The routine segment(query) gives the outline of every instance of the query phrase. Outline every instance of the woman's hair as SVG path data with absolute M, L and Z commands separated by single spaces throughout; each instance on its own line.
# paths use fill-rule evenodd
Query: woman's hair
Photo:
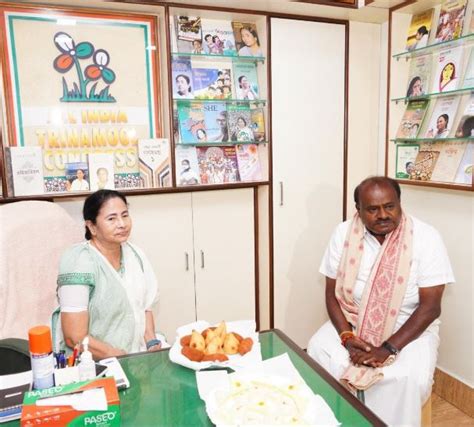
M 83 210 L 83 217 L 84 221 L 90 220 L 95 225 L 98 214 L 104 203 L 113 198 L 120 198 L 126 205 L 127 203 L 126 196 L 119 192 L 112 190 L 102 189 L 104 190 L 99 190 L 93 193 L 87 197 L 84 203 Z M 86 240 L 91 240 L 92 236 L 90 231 L 86 224 L 85 231 L 85 236 Z
M 428 30 L 426 26 L 424 25 L 420 27 L 419 27 L 417 31 L 417 33 L 421 34 L 422 35 L 428 34 Z
M 175 81 L 178 82 L 178 78 L 182 77 L 187 83 L 188 85 L 188 92 L 191 92 L 191 85 L 190 87 L 191 82 L 190 77 L 186 75 L 182 74 L 180 74 L 176 76 Z
M 407 97 L 408 97 L 412 96 L 413 88 L 417 81 L 420 81 L 421 83 L 421 78 L 418 76 L 416 76 L 410 81 L 409 86 L 407 92 Z
M 462 127 L 462 137 L 470 137 L 473 129 L 474 129 L 474 116 L 470 116 L 465 122 Z
M 243 30 L 245 30 L 252 34 L 252 35 L 256 40 L 257 45 L 260 46 L 259 38 L 257 33 L 255 29 L 254 29 L 249 26 L 243 26 L 240 30 L 241 34 Z

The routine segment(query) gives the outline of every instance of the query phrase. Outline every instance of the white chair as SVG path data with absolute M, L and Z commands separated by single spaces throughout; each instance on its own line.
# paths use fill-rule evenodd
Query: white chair
M 43 201 L 21 201 L 0 206 L 0 338 L 27 338 L 28 329 L 36 325 L 50 325 L 51 313 L 57 305 L 56 290 L 56 281 L 60 256 L 67 247 L 83 240 L 83 228 L 61 207 L 54 203 Z

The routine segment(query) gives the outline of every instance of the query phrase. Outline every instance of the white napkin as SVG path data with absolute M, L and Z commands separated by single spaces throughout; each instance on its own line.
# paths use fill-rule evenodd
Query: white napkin
M 177 329 L 177 337 L 169 352 L 169 356 L 171 361 L 186 367 L 197 371 L 211 367 L 223 368 L 228 367 L 236 371 L 245 368 L 261 361 L 262 360 L 258 335 L 255 330 L 256 326 L 255 321 L 249 320 L 226 322 L 227 332 L 235 332 L 239 334 L 244 338 L 251 337 L 254 343 L 251 351 L 242 356 L 238 354 L 228 356 L 229 360 L 225 362 L 193 362 L 180 353 L 182 348 L 179 340 L 184 336 L 191 334 L 193 330 L 201 332 L 212 325 L 204 321 L 197 321 L 181 327 Z

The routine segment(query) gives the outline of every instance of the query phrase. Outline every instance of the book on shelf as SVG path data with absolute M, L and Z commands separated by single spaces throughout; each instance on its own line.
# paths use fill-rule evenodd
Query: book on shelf
M 435 143 L 429 142 L 420 144 L 420 147 L 413 168 L 410 173 L 410 179 L 414 180 L 425 181 L 430 181 L 434 169 L 438 158 L 440 154 L 439 149 L 440 143 Z
M 201 142 L 229 142 L 229 134 L 227 120 L 227 112 L 226 105 L 222 103 L 216 103 L 211 102 L 207 103 L 203 103 L 205 128 L 206 136 L 206 141 Z
M 106 153 L 90 153 L 88 156 L 90 179 L 90 191 L 96 191 L 102 189 L 115 189 L 114 174 L 114 159 L 112 154 Z
M 234 77 L 235 81 L 234 82 L 236 90 L 236 98 L 244 100 L 255 100 L 259 98 L 259 93 L 258 78 L 257 73 L 256 64 L 252 62 L 242 62 L 238 63 L 236 62 L 233 67 Z
M 447 138 L 450 133 L 454 123 L 460 100 L 460 96 L 449 96 L 445 97 L 441 97 L 437 99 L 425 134 L 425 138 L 434 138 L 436 139 Z
M 202 40 L 204 52 L 210 55 L 217 55 L 236 56 L 237 54 L 232 26 L 230 21 L 210 19 L 201 19 L 202 27 Z
M 435 38 L 436 43 L 457 39 L 462 35 L 466 12 L 467 0 L 443 0 L 441 7 Z
M 468 57 L 468 62 L 465 73 L 463 81 L 462 88 L 474 88 L 474 48 L 471 47 Z
M 207 142 L 207 134 L 205 130 L 205 124 L 204 103 L 200 102 L 187 102 L 178 104 L 178 116 L 180 140 L 184 144 L 188 143 Z
M 79 191 L 89 191 L 89 170 L 87 162 L 72 162 L 70 163 L 65 163 L 65 172 L 67 183 L 66 183 L 68 191 L 74 192 Z
M 187 146 L 177 145 L 175 153 L 176 175 L 177 184 L 180 186 L 191 185 L 195 185 L 200 184 L 200 178 L 198 162 L 196 148 L 193 146 Z
M 173 99 L 194 99 L 193 88 L 193 75 L 191 66 L 191 62 L 189 58 L 178 57 L 174 57 L 171 64 L 172 70 L 172 77 Z
M 240 142 L 251 142 L 255 140 L 254 134 L 251 127 L 251 111 L 248 103 L 236 103 L 228 105 L 228 125 L 231 141 Z
M 241 181 L 245 182 L 254 181 L 258 181 L 262 180 L 262 172 L 259 158 L 258 147 L 256 144 L 236 144 L 236 150 L 239 172 Z
M 408 179 L 415 170 L 415 164 L 418 153 L 420 148 L 419 144 L 396 144 L 396 167 L 395 178 L 400 179 Z
M 440 152 L 435 166 L 431 176 L 431 181 L 453 183 L 454 181 L 460 164 L 467 146 L 466 142 L 460 141 L 446 141 L 444 142 L 435 142 L 435 147 L 432 148 Z
M 251 126 L 253 133 L 255 141 L 262 142 L 266 140 L 265 127 L 264 112 L 264 108 L 258 105 L 252 104 L 250 108 L 251 116 Z
M 430 84 L 430 80 L 432 64 L 432 55 L 424 55 L 413 58 L 410 63 L 409 76 L 407 88 L 406 97 L 416 96 L 420 96 L 426 94 L 429 90 Z
M 7 175 L 13 190 L 14 196 L 26 196 L 30 195 L 43 194 L 45 190 L 44 185 L 42 147 L 34 146 L 29 147 L 6 147 L 6 152 Z
M 408 32 L 407 42 L 406 46 L 406 50 L 409 51 L 422 48 L 427 46 L 432 25 L 433 16 L 434 8 L 413 15 L 411 21 Z
M 467 29 L 468 34 L 470 34 L 474 33 L 474 7 L 470 15 L 470 24 L 468 28 Z
M 170 17 L 170 30 L 171 48 L 172 52 L 187 53 L 198 54 L 203 52 L 202 45 L 201 22 L 200 17 L 191 16 L 178 15 Z
M 140 139 L 138 142 L 138 148 L 139 170 L 143 187 L 148 188 L 160 188 L 170 186 L 171 184 L 169 161 L 170 148 L 168 139 L 162 138 L 155 138 L 151 139 Z
M 460 138 L 465 138 L 474 137 L 474 95 L 471 95 L 469 99 L 468 103 L 464 110 L 463 115 L 460 120 L 457 128 L 455 133 L 455 137 Z
M 409 139 L 417 137 L 430 100 L 416 100 L 410 101 L 407 105 L 406 110 L 403 116 L 396 135 L 396 139 Z
M 230 65 L 229 63 L 229 68 L 204 68 L 193 67 L 192 73 L 193 77 L 194 97 L 197 99 L 232 99 L 232 74 Z
M 226 147 L 196 147 L 201 183 L 204 184 L 221 184 L 235 182 L 239 182 L 239 175 L 236 150 L 234 146 L 230 146 Z
M 254 23 L 232 22 L 232 24 L 236 46 L 237 51 L 239 56 L 247 56 L 262 57 L 263 53 L 256 26 Z
M 474 157 L 474 142 L 470 142 L 466 144 L 466 148 L 464 152 L 463 158 L 462 158 L 457 171 L 455 179 L 455 183 L 462 184 L 473 184 L 473 179 Z
M 462 60 L 463 46 L 440 51 L 435 58 L 435 72 L 432 81 L 432 91 L 433 93 L 450 91 L 455 90 L 460 86 L 462 67 Z

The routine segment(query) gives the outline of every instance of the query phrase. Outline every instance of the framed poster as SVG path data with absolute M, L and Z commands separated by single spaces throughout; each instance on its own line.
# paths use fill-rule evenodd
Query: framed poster
M 140 186 L 138 151 L 138 139 L 161 137 L 161 111 L 157 101 L 160 91 L 157 28 L 157 18 L 152 16 L 66 9 L 2 6 L 0 10 L 2 22 L 3 68 L 9 146 L 23 147 L 40 146 L 42 151 L 45 193 L 67 191 L 67 164 L 81 162 L 88 163 L 88 154 L 99 153 L 113 155 L 115 188 L 132 188 Z

